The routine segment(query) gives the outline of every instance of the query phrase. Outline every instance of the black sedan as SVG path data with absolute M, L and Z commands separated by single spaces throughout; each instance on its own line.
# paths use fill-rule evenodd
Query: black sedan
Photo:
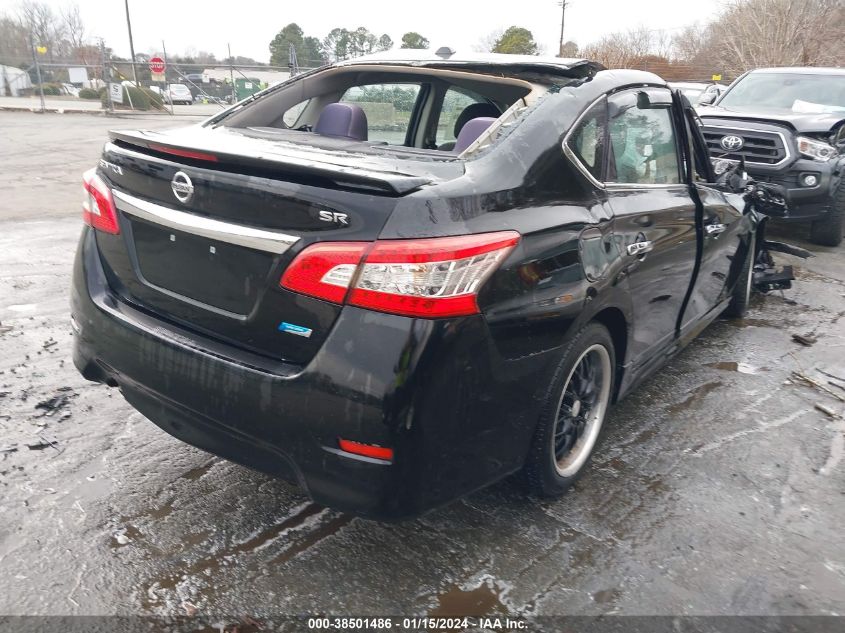
M 609 71 L 588 61 L 502 55 L 466 56 L 440 51 L 397 51 L 327 66 L 261 92 L 196 126 L 164 132 L 113 131 L 97 167 L 85 175 L 84 227 L 76 259 L 72 298 L 75 364 L 86 378 L 119 387 L 125 398 L 149 419 L 179 439 L 240 463 L 296 481 L 317 503 L 385 520 L 414 516 L 522 469 L 532 491 L 543 496 L 560 495 L 583 473 L 612 403 L 623 397 L 721 314 L 743 315 L 763 255 L 759 213 L 715 180 L 694 113 L 686 100 L 655 75 L 637 71 Z

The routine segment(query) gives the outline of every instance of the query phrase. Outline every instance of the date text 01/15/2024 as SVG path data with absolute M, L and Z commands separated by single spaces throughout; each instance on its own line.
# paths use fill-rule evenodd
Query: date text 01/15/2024
M 307 624 L 309 630 L 376 630 L 419 631 L 423 630 L 452 631 L 465 631 L 471 629 L 480 628 L 484 630 L 521 631 L 527 630 L 527 621 L 519 618 L 499 617 L 406 617 L 399 618 L 389 617 L 318 617 L 308 619 Z

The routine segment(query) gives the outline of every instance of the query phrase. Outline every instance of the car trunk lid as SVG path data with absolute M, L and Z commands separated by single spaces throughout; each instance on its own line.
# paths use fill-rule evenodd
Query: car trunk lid
M 341 310 L 338 305 L 290 292 L 278 286 L 285 269 L 299 251 L 318 241 L 374 241 L 400 196 L 437 179 L 428 169 L 414 170 L 409 161 L 404 172 L 397 171 L 392 160 L 361 159 L 366 165 L 356 169 L 349 157 L 276 146 L 267 140 L 242 137 L 232 140 L 230 133 L 202 135 L 192 131 L 181 135 L 140 132 L 113 133 L 99 166 L 112 191 L 121 227 L 120 235 L 97 234 L 98 244 L 112 289 L 123 299 L 157 316 L 210 337 L 277 359 L 304 364 L 315 354 Z M 215 144 L 214 138 L 228 139 Z

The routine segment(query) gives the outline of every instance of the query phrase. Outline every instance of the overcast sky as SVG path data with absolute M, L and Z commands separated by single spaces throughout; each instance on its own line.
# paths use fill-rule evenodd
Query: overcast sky
M 559 0 L 478 1 L 458 0 L 426 0 L 410 2 L 406 0 L 307 0 L 298 2 L 261 0 L 129 0 L 136 52 L 159 51 L 163 38 L 169 53 L 183 53 L 188 47 L 211 52 L 221 58 L 226 56 L 226 45 L 230 42 L 233 55 L 243 55 L 265 62 L 269 61 L 268 41 L 286 24 L 296 21 L 310 35 L 322 38 L 334 27 L 356 28 L 363 25 L 378 36 L 386 32 L 397 44 L 403 33 L 414 30 L 429 38 L 433 46 L 449 45 L 457 49 L 470 49 L 492 31 L 514 25 L 528 28 L 548 55 L 557 53 L 560 24 Z M 566 37 L 584 45 L 612 31 L 622 31 L 641 25 L 654 29 L 675 29 L 697 21 L 705 22 L 718 12 L 725 0 L 571 0 L 566 11 Z M 104 37 L 107 44 L 120 56 L 129 57 L 129 49 L 123 0 L 76 0 L 91 35 Z M 0 8 L 13 11 L 18 5 L 17 0 L 0 0 Z M 67 4 L 69 0 L 45 0 L 57 9 Z

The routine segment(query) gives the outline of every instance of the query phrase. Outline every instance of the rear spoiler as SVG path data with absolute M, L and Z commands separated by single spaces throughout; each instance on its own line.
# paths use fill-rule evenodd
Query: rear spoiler
M 376 168 L 359 159 L 332 160 L 332 156 L 326 152 L 309 152 L 232 136 L 223 142 L 210 142 L 207 130 L 200 135 L 187 134 L 186 139 L 192 142 L 176 142 L 175 136 L 140 130 L 136 131 L 109 131 L 114 146 L 124 152 L 132 152 L 202 168 L 241 173 L 270 178 L 288 177 L 324 186 L 330 181 L 332 188 L 371 192 L 375 195 L 403 195 L 435 181 L 433 177 L 409 174 Z

